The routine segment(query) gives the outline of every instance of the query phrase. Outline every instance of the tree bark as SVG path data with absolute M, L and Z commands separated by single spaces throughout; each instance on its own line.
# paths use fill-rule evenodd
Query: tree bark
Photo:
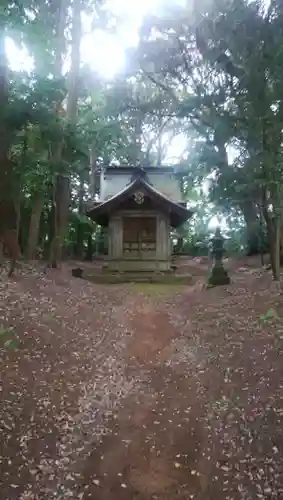
M 7 165 L 9 146 L 7 128 L 5 124 L 6 115 L 8 110 L 8 67 L 6 55 L 5 50 L 5 33 L 4 28 L 0 23 L 0 107 L 1 111 L 0 120 L 0 134 L 1 139 L 0 144 L 0 157 L 1 179 L 1 186 L 4 179 L 4 176 L 2 180 L 2 175 L 6 175 L 10 172 L 6 170 L 8 165 Z
M 60 77 L 62 74 L 63 57 L 65 52 L 66 45 L 65 34 L 66 21 L 67 11 L 67 0 L 52 0 L 52 8 L 57 21 L 56 30 L 56 46 L 54 66 L 54 73 L 56 77 Z
M 42 196 L 38 196 L 35 200 L 30 220 L 28 240 L 26 254 L 26 259 L 30 260 L 34 259 L 36 248 L 38 242 L 40 222 L 43 204 Z
M 66 46 L 65 32 L 67 13 L 67 0 L 52 0 L 51 5 L 57 23 L 55 28 L 56 32 L 56 42 L 54 66 L 54 76 L 59 79 L 62 75 L 63 56 L 65 52 Z M 58 218 L 60 218 L 57 212 L 58 212 L 60 204 L 60 200 L 57 200 L 56 196 L 58 192 L 58 185 L 60 181 L 56 175 L 53 183 L 52 190 L 52 204 L 50 224 L 50 237 L 52 236 L 49 249 L 50 254 L 49 257 L 49 265 L 52 267 L 57 268 L 60 255 L 60 249 L 58 243 L 59 235 Z M 56 146 L 56 149 L 53 153 L 53 160 L 55 164 L 61 161 L 63 150 L 63 142 Z M 62 100 L 60 100 L 55 106 L 57 112 L 59 113 L 62 107 Z
M 5 25 L 0 19 L 0 111 L 0 201 L 0 240 L 8 251 L 11 261 L 9 276 L 13 273 L 16 261 L 20 254 L 19 244 L 18 243 L 16 230 L 17 224 L 17 214 L 15 208 L 14 169 L 13 164 L 9 156 L 10 151 L 11 135 L 8 129 L 6 120 L 8 113 L 9 98 L 8 65 L 5 50 Z
M 266 249 L 265 247 L 264 236 L 264 232 L 265 222 L 262 208 L 260 204 L 258 205 L 259 217 L 260 232 L 259 245 L 260 256 L 261 262 L 261 266 L 264 267 L 265 263 L 264 258 L 264 254 Z
M 66 228 L 68 219 L 69 211 L 70 185 L 69 181 L 69 177 L 65 176 L 57 176 L 56 180 L 55 191 L 55 208 L 54 212 L 55 217 L 54 224 L 54 237 L 51 246 L 51 268 L 58 268 L 58 262 L 62 261 L 62 248 L 64 237 L 66 233 Z
M 15 204 L 16 216 L 16 224 L 17 238 L 19 239 L 20 226 L 21 222 L 21 204 L 20 195 L 17 196 L 19 196 Z
M 134 140 L 132 156 L 131 160 L 134 167 L 140 165 L 141 161 L 142 153 L 142 117 L 138 115 L 135 120 L 134 129 Z
M 280 265 L 282 268 L 283 264 L 283 222 L 281 222 L 280 237 Z
M 52 249 L 52 243 L 54 239 L 55 231 L 54 227 L 55 221 L 55 209 L 54 204 L 52 199 L 51 207 L 49 208 L 47 212 L 46 223 L 45 228 L 46 226 L 45 232 L 46 238 L 44 241 L 44 259 L 49 260 L 49 264 L 51 265 Z
M 280 237 L 281 233 L 280 231 L 281 227 L 280 220 L 279 218 L 274 218 L 271 222 L 272 227 L 271 234 L 270 252 L 271 264 L 273 278 L 276 282 L 280 280 Z
M 163 118 L 159 117 L 159 131 L 157 139 L 157 167 L 160 167 L 162 163 L 163 150 L 162 143 L 162 119 Z
M 82 35 L 81 10 L 82 10 L 82 0 L 73 0 L 72 28 L 71 39 L 71 66 L 69 76 L 68 92 L 67 109 L 67 117 L 70 123 L 74 125 L 76 124 L 77 114 L 77 105 L 79 89 L 79 83 L 80 61 L 81 60 L 80 53 L 80 47 Z
M 0 187 L 0 199 L 3 203 L 3 200 L 13 200 L 13 165 L 9 158 L 10 142 L 10 135 L 7 126 L 6 120 L 8 112 L 8 65 L 5 50 L 5 34 L 4 27 L 0 25 L 0 111 L 1 109 L 0 118 L 0 180 L 1 178 Z M 7 217 L 9 213 L 5 213 L 5 217 Z M 17 223 L 14 219 L 13 224 Z M 7 220 L 3 222 L 8 222 Z
M 275 223 L 274 234 L 275 239 L 274 244 L 274 264 L 275 262 L 273 276 L 276 281 L 280 281 L 280 240 L 281 230 L 280 232 L 281 227 L 281 223 L 280 219 L 276 219 Z
M 276 212 L 276 203 L 273 204 L 273 212 L 268 211 L 268 207 L 272 202 L 267 195 L 267 189 L 263 187 L 262 192 L 262 211 L 266 222 L 270 252 L 270 261 L 273 278 L 274 280 L 279 281 L 280 279 L 280 253 L 281 219 Z
M 97 167 L 94 144 L 93 143 L 89 149 L 89 165 L 90 185 L 90 195 L 93 201 L 94 200 L 95 200 L 97 188 L 96 183 Z
M 77 237 L 75 253 L 77 258 L 81 259 L 83 256 L 83 250 L 84 236 L 83 232 L 84 228 L 80 218 L 79 218 L 77 222 Z M 84 203 L 83 204 L 84 196 L 84 183 L 82 178 L 80 179 L 79 196 L 79 205 L 78 209 L 79 215 L 83 215 Z
M 86 259 L 88 261 L 92 261 L 93 253 L 92 232 L 88 236 L 87 246 Z
M 66 116 L 69 123 L 70 129 L 75 126 L 76 122 L 80 63 L 80 45 L 82 32 L 81 21 L 81 8 L 82 10 L 81 0 L 74 0 L 73 5 L 72 19 L 71 66 L 69 76 L 67 108 Z M 62 260 L 62 247 L 64 236 L 67 232 L 70 197 L 70 182 L 69 175 L 58 175 L 56 179 L 55 198 L 55 235 L 52 243 L 51 256 L 51 263 L 52 267 L 58 267 L 58 263 Z M 64 24 L 60 15 L 59 20 L 59 27 L 62 31 L 58 35 L 60 39 L 64 34 L 62 32 Z M 62 0 L 62 5 L 65 7 L 64 0 Z M 63 148 L 61 148 L 61 154 L 63 154 Z
M 241 208 L 245 220 L 246 226 L 246 232 L 247 254 L 249 256 L 258 255 L 259 251 L 259 222 L 257 210 L 255 203 L 251 201 L 246 201 L 240 204 Z

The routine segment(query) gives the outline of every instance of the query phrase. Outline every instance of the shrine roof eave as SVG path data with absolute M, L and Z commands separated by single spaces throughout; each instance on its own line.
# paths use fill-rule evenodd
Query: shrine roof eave
M 154 187 L 149 184 L 142 178 L 138 178 L 119 192 L 107 200 L 99 203 L 95 203 L 86 210 L 86 215 L 99 224 L 106 227 L 108 224 L 110 214 L 119 209 L 120 204 L 140 189 L 156 203 L 161 212 L 169 213 L 172 227 L 177 227 L 192 217 L 193 211 L 187 209 L 184 205 L 174 202 L 158 191 Z

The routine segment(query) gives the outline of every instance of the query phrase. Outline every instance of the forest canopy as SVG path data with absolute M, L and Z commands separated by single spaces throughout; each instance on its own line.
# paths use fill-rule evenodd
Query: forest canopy
M 56 267 L 64 255 L 91 259 L 94 254 L 105 250 L 102 229 L 85 216 L 85 203 L 99 195 L 99 172 L 102 165 L 158 165 L 174 164 L 179 177 L 184 198 L 196 212 L 193 220 L 180 229 L 182 240 L 179 250 L 195 255 L 207 252 L 207 242 L 217 221 L 221 224 L 228 239 L 227 246 L 230 252 L 242 251 L 250 255 L 269 250 L 274 279 L 278 279 L 280 265 L 283 261 L 282 153 L 283 83 L 283 5 L 280 0 L 210 0 L 167 2 L 143 2 L 139 8 L 133 8 L 133 2 L 94 0 L 6 0 L 0 8 L 0 180 L 0 231 L 15 230 L 22 253 L 30 260 L 41 253 Z M 15 54 L 24 50 L 20 69 L 15 63 Z M 122 50 L 116 50 L 119 39 Z

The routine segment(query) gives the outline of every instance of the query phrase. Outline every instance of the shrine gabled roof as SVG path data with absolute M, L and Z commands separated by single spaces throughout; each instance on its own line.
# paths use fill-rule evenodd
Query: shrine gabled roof
M 128 173 L 134 173 L 139 171 L 143 171 L 147 173 L 163 174 L 166 173 L 172 173 L 176 172 L 173 166 L 152 166 L 148 165 L 138 166 L 131 165 L 133 166 L 125 165 L 127 166 L 120 165 L 118 166 L 108 166 L 104 167 L 105 174 L 110 173 L 115 173 L 119 175 L 121 174 Z
M 139 177 L 122 190 L 108 199 L 102 202 L 96 202 L 85 211 L 88 216 L 99 224 L 104 226 L 108 224 L 109 214 L 119 209 L 122 202 L 133 196 L 136 192 L 141 191 L 153 201 L 160 210 L 162 212 L 169 213 L 172 227 L 176 227 L 192 217 L 193 213 L 192 211 L 187 209 L 183 204 L 173 201 L 157 190 L 143 178 Z

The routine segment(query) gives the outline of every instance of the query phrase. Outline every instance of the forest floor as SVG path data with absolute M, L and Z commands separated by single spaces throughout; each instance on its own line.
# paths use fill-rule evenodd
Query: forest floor
M 253 261 L 229 264 L 233 281 L 229 287 L 205 290 L 201 286 L 145 285 L 101 286 L 71 277 L 68 269 L 42 276 L 35 271 L 23 271 L 8 281 L 3 274 L 0 281 L 0 373 L 1 377 L 0 438 L 0 500 L 92 499 L 97 500 L 246 500 L 283 498 L 283 308 L 282 295 L 267 273 L 262 274 Z M 206 264 L 193 261 L 185 264 L 201 282 L 206 272 Z

